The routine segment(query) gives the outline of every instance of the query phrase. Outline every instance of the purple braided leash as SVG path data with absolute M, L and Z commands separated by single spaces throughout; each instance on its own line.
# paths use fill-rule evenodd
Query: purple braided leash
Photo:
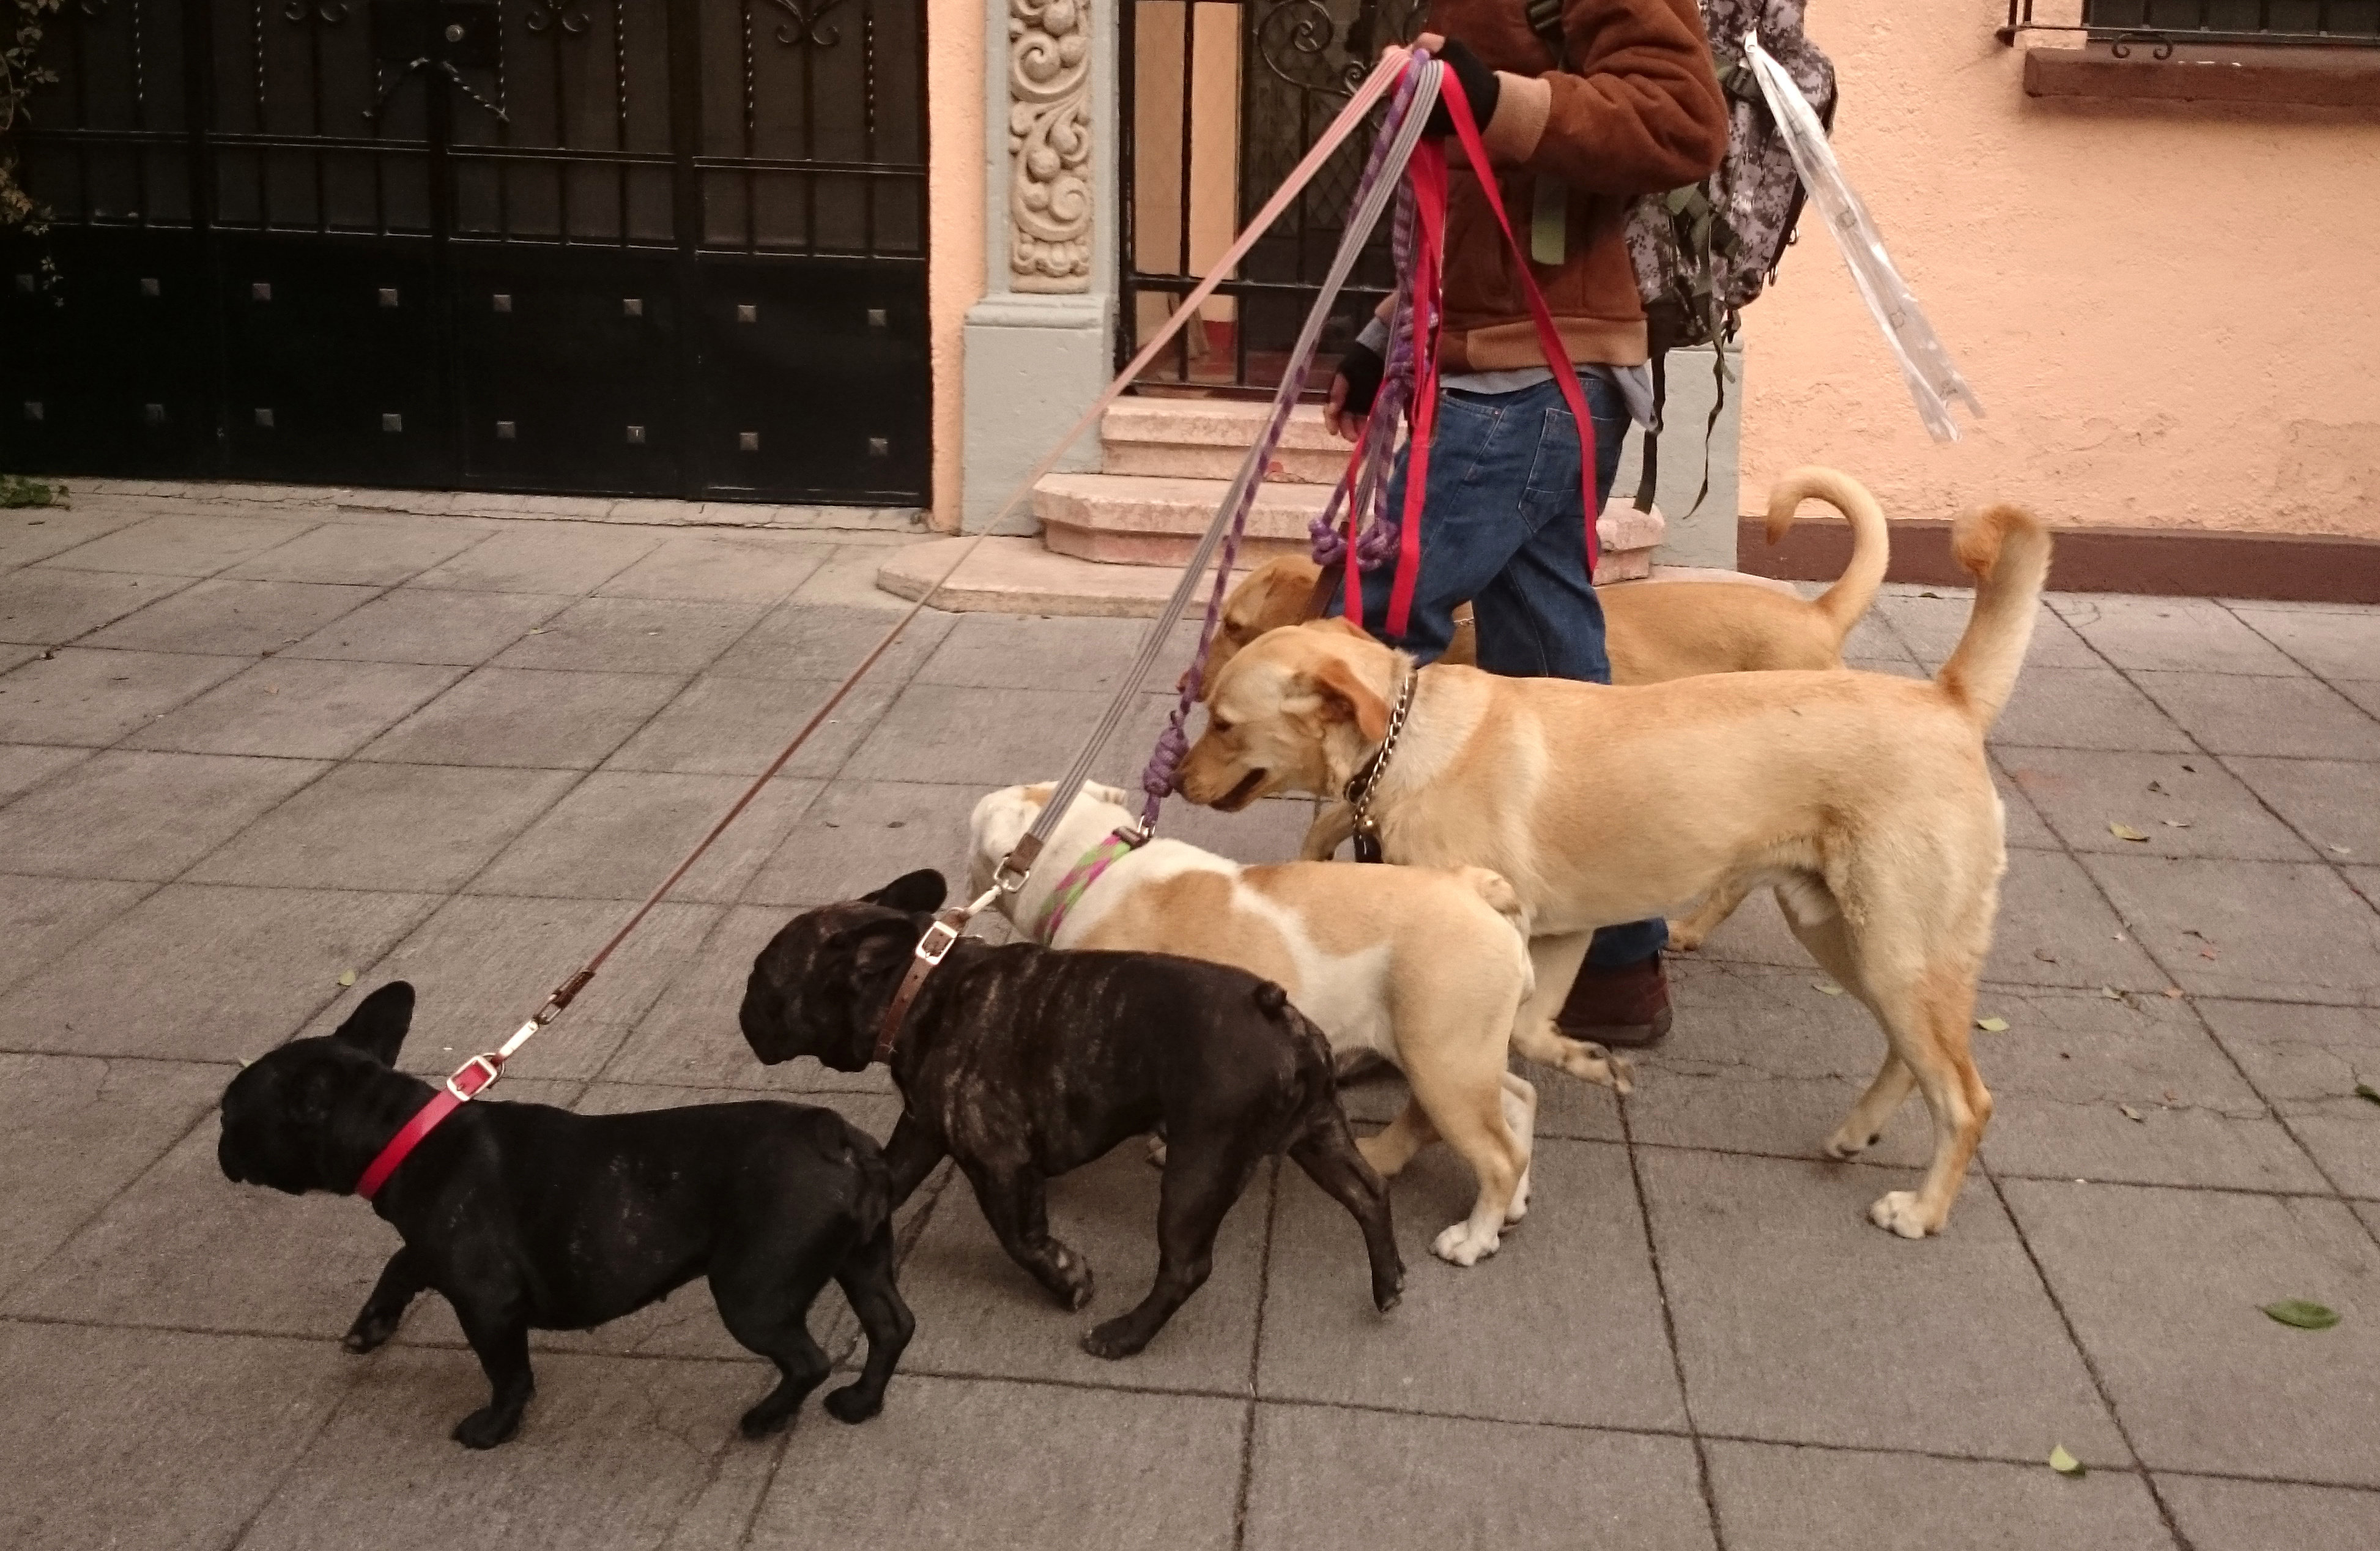
M 1188 751 L 1186 722 L 1203 684 L 1203 675 L 1247 520 L 1261 479 L 1248 479 L 1239 493 L 1222 543 L 1196 653 L 1180 683 L 1177 702 L 1144 771 L 1141 783 L 1145 798 L 1140 822 L 1144 834 L 1152 832 L 1165 798 L 1174 790 L 1179 765 Z M 1253 458 L 1255 470 L 1269 468 L 1317 347 L 1309 345 L 1285 364 L 1281 384 Z M 1359 207 L 1377 183 L 1391 141 L 1409 106 L 1419 71 L 1410 69 L 1399 82 L 1349 203 L 1351 210 Z M 1410 188 L 1400 190 L 1395 226 L 1400 287 L 1409 287 L 1411 233 Z M 1359 553 L 1368 552 L 1373 534 L 1366 532 L 1359 543 Z M 1427 52 L 1415 50 L 1415 65 L 1427 60 Z M 1385 458 L 1366 458 L 1366 481 L 1373 464 Z M 1394 534 L 1381 555 L 1392 553 Z M 1412 365 L 1406 359 L 1404 368 L 1409 378 Z

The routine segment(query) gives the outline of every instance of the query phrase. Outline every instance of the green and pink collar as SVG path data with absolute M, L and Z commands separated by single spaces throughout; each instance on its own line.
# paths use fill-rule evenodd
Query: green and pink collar
M 1030 935 L 1043 946 L 1052 946 L 1067 914 L 1110 866 L 1146 842 L 1148 836 L 1122 825 L 1086 851 L 1060 880 L 1035 922 Z

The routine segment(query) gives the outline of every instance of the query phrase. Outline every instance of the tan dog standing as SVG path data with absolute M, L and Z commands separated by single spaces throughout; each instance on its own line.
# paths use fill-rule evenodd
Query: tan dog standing
M 1215 681 L 1208 725 L 1182 765 L 1181 790 L 1193 800 L 1232 811 L 1275 791 L 1340 795 L 1362 771 L 1372 780 L 1367 800 L 1387 859 L 1417 865 L 1488 865 L 1510 881 L 1533 917 L 1536 985 L 1523 1023 L 1543 1031 L 1567 994 L 1595 927 L 1654 916 L 1696 897 L 1772 884 L 1796 938 L 1879 1020 L 1888 1046 L 1877 1075 L 1826 1146 L 1842 1158 L 1869 1147 L 1913 1085 L 1922 1091 L 1935 1123 L 1935 1154 L 1920 1189 L 1888 1192 L 1869 1214 L 1876 1225 L 1911 1239 L 1941 1229 L 1993 1107 L 1969 1051 L 1975 985 L 1991 938 L 2003 860 L 2003 812 L 1985 762 L 1983 738 L 2016 684 L 2051 555 L 2048 531 L 2026 512 L 2001 507 L 1961 517 L 1952 531 L 1953 552 L 1980 582 L 1967 632 L 1935 680 L 1840 671 L 1709 675 L 1633 689 L 1495 676 L 1455 666 L 1413 669 L 1410 659 L 1336 621 L 1271 632 L 1243 652 Z M 1411 695 L 1399 746 L 1384 750 L 1394 704 Z
M 1156 838 L 1113 861 L 1053 918 L 1051 905 L 1084 855 L 1131 818 L 1121 789 L 1087 785 L 1050 838 L 1043 861 L 1016 895 L 1001 895 L 998 908 L 1026 933 L 1060 948 L 1144 950 L 1175 954 L 1243 968 L 1281 984 L 1339 1053 L 1370 1049 L 1404 1070 L 1414 1096 L 1398 1119 L 1357 1146 L 1382 1177 L 1394 1177 L 1424 1145 L 1441 1136 L 1471 1165 L 1480 1187 L 1471 1215 L 1438 1235 L 1432 1252 L 1466 1267 L 1498 1249 L 1501 1228 L 1524 1215 L 1536 1095 L 1532 1085 L 1506 1069 L 1516 1019 L 1532 990 L 1528 922 L 1510 885 L 1486 869 L 1355 868 L 1301 862 L 1248 867 L 1173 839 Z M 997 790 L 979 800 L 971 821 L 971 869 L 979 893 L 1047 804 L 1050 786 Z M 1618 1080 L 1600 1047 L 1556 1035 L 1523 1053 L 1605 1082 Z

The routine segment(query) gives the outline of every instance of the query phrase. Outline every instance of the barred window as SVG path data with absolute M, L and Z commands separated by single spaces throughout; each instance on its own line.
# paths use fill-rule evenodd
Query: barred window
M 2083 0 L 2083 25 L 2095 34 L 2148 33 L 2178 41 L 2309 44 L 2380 44 L 2380 0 Z

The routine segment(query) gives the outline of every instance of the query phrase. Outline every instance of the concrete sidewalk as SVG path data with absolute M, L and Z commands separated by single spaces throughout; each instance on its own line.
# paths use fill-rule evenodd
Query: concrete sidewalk
M 1914 1178 L 1926 1124 L 1913 1103 L 1867 1161 L 1821 1162 L 1816 1147 L 1875 1068 L 1879 1037 L 1756 899 L 1677 974 L 1678 1029 L 1627 1101 L 1544 1070 L 1534 1211 L 1494 1259 L 1462 1272 L 1426 1252 L 1470 1192 L 1441 1148 L 1396 1186 L 1410 1290 L 1390 1317 L 1371 1313 L 1354 1231 L 1297 1172 L 1262 1174 L 1226 1226 L 1212 1281 L 1142 1357 L 1102 1364 L 1076 1349 L 1079 1332 L 1137 1297 L 1152 1266 L 1156 1177 L 1128 1147 L 1052 1189 L 1053 1225 L 1099 1272 L 1094 1308 L 1062 1314 L 998 1252 L 965 1187 L 938 1181 L 905 1215 L 903 1284 L 919 1331 L 880 1420 L 846 1429 L 810 1408 L 788 1436 L 752 1446 L 733 1426 L 772 1375 L 721 1329 L 699 1286 L 613 1327 L 538 1338 L 540 1394 L 516 1443 L 475 1456 L 446 1436 L 486 1389 L 443 1302 L 424 1299 L 389 1349 L 358 1360 L 335 1345 L 395 1240 L 361 1203 L 231 1187 L 215 1168 L 213 1101 L 239 1059 L 334 1023 L 363 991 L 402 974 L 423 996 L 407 1065 L 438 1072 L 505 1032 L 592 947 L 880 635 L 895 605 L 868 586 L 890 538 L 263 509 L 153 515 L 101 501 L 69 512 L 0 512 L 0 1542 L 12 1546 L 1111 1547 L 2038 1548 L 2363 1551 L 2380 1542 L 2380 1105 L 2353 1096 L 2380 1066 L 2380 610 L 2057 597 L 1996 739 L 2012 849 L 1978 1054 L 1999 1113 L 1946 1237 L 1907 1244 L 1865 1225 L 1868 1201 Z M 498 1093 L 600 1111 L 766 1092 L 811 1094 L 882 1135 L 897 1107 L 884 1081 L 756 1065 L 733 1017 L 750 955 L 790 913 L 925 864 L 961 867 L 965 812 L 986 788 L 1060 772 L 1142 628 L 1133 621 L 929 615 Z M 1937 663 L 1965 619 L 1965 599 L 1897 590 L 1856 638 L 1861 666 L 1915 675 Z M 1237 818 L 1172 809 L 1172 832 L 1251 860 L 1289 854 L 1306 809 L 1275 801 Z M 1110 779 L 1137 769 L 1167 708 L 1148 695 L 1105 760 Z M 2259 1308 L 2296 1297 L 2340 1311 L 2336 1329 L 2288 1329 Z M 1393 1113 L 1394 1081 L 1350 1091 L 1361 1117 Z M 844 1353 L 852 1323 L 831 1290 L 819 1310 Z M 2069 1480 L 2043 1462 L 2061 1444 L 2090 1467 Z

